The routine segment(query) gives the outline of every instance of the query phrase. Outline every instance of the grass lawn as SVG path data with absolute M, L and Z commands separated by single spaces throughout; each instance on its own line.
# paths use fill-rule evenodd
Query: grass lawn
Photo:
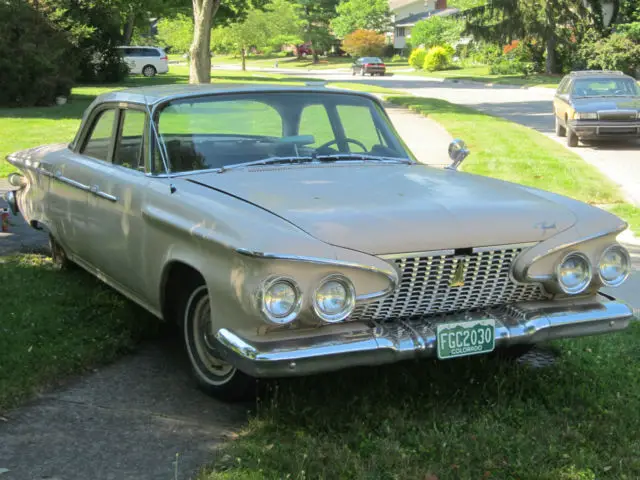
M 538 86 L 552 88 L 556 88 L 561 80 L 562 75 L 551 75 L 537 74 L 526 77 L 519 75 L 490 75 L 488 66 L 476 66 L 471 67 L 435 72 L 418 71 L 414 72 L 407 72 L 407 74 L 417 75 L 438 78 L 443 78 L 463 80 L 470 80 L 490 84 L 504 84 L 519 85 L 527 87 L 534 86 Z
M 201 480 L 313 479 L 532 480 L 640 479 L 640 416 L 635 413 L 640 406 L 640 325 L 620 334 L 556 342 L 562 355 L 552 369 L 533 370 L 489 357 L 436 362 L 428 361 L 359 369 L 280 382 L 263 399 L 245 430 L 216 456 L 216 461 L 197 478 Z
M 627 204 L 615 205 L 608 210 L 626 220 L 629 224 L 632 231 L 636 237 L 640 238 L 640 208 L 632 205 Z
M 0 334 L 0 412 L 14 406 L 32 394 L 55 383 L 61 377 L 80 372 L 99 363 L 109 361 L 129 350 L 145 335 L 149 334 L 158 324 L 150 315 L 83 271 L 58 271 L 54 269 L 49 258 L 35 254 L 0 257 L 1 313 Z

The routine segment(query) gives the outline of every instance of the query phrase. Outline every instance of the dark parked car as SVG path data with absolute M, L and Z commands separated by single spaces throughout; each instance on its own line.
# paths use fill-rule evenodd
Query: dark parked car
M 583 139 L 640 138 L 640 88 L 634 78 L 617 71 L 578 71 L 571 73 L 563 78 L 556 92 L 553 103 L 555 119 L 555 131 L 558 136 L 567 138 L 568 145 L 574 147 L 578 145 L 578 141 Z
M 356 60 L 352 65 L 352 75 L 356 75 L 358 73 L 363 76 L 366 74 L 375 75 L 379 75 L 384 76 L 386 69 L 384 62 L 381 58 L 377 57 L 361 57 Z

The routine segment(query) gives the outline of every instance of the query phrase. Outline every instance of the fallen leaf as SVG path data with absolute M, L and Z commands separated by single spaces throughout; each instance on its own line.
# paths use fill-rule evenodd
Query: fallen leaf
M 3 473 L 7 473 L 11 470 L 4 468 L 0 468 L 0 475 L 5 474 Z
M 605 466 L 604 468 L 603 466 L 603 471 L 606 472 L 612 469 L 612 467 L 610 466 Z

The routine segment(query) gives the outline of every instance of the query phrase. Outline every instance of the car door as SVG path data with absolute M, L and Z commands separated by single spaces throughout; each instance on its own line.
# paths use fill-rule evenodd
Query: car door
M 87 230 L 86 237 L 89 253 L 87 257 L 100 276 L 106 277 L 112 283 L 140 297 L 144 297 L 145 287 L 144 264 L 145 240 L 145 225 L 141 213 L 149 178 L 146 174 L 146 157 L 148 149 L 147 137 L 148 133 L 147 114 L 142 106 L 131 105 L 119 108 L 114 125 L 112 145 L 109 157 L 105 160 L 92 159 L 90 189 L 86 220 Z
M 40 165 L 43 169 L 48 171 L 49 180 L 48 207 L 52 232 L 68 254 L 74 259 L 86 259 L 89 254 L 87 239 L 87 209 L 91 182 L 93 178 L 92 165 L 95 159 L 106 160 L 110 155 L 112 135 L 117 118 L 115 105 L 105 105 L 93 111 L 85 123 L 84 131 L 80 133 L 78 151 L 67 150 L 56 157 L 54 163 Z
M 572 84 L 571 79 L 564 79 L 559 86 L 555 96 L 554 97 L 554 111 L 561 124 L 564 125 L 565 123 L 565 118 L 568 112 L 570 105 L 570 99 L 569 95 L 571 84 Z

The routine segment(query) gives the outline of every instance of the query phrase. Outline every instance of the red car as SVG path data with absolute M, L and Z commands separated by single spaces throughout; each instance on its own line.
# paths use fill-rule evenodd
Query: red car
M 361 57 L 356 60 L 352 65 L 352 75 L 356 75 L 358 73 L 363 76 L 366 74 L 384 76 L 386 71 L 386 67 L 382 59 L 378 57 Z

